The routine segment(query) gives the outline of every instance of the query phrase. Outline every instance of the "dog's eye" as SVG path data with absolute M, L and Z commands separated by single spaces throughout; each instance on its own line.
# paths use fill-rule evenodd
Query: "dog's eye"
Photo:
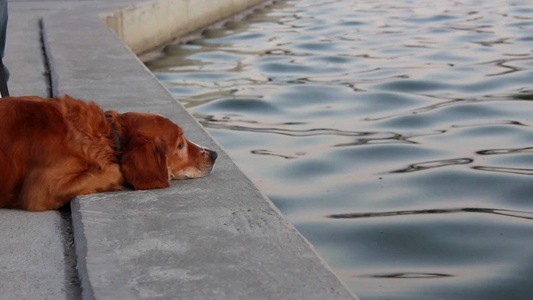
M 182 149 L 184 147 L 184 143 L 182 143 L 178 145 L 178 149 Z

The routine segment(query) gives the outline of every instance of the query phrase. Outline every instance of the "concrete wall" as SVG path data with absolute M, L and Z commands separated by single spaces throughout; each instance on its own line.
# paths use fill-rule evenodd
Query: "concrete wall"
M 150 50 L 177 37 L 187 34 L 220 20 L 231 16 L 248 8 L 266 1 L 264 0 L 159 0 L 145 2 L 101 13 L 100 16 L 104 21 L 118 36 L 124 42 L 137 54 Z

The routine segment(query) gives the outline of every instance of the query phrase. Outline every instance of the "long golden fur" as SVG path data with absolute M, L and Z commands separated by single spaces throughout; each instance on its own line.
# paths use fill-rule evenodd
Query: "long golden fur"
M 115 111 L 104 111 L 95 103 L 75 99 L 68 96 L 57 98 L 44 98 L 36 96 L 8 97 L 0 99 L 0 207 L 25 209 L 31 211 L 42 211 L 55 209 L 70 201 L 76 195 L 119 190 L 126 188 L 143 189 L 168 188 L 170 178 L 195 178 L 205 176 L 211 172 L 217 156 L 216 152 L 199 146 L 186 139 L 181 128 L 167 118 L 156 114 L 131 112 L 121 114 Z

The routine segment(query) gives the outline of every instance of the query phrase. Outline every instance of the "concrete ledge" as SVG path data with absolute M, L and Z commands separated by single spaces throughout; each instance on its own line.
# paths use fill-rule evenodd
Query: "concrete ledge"
M 193 141 L 215 149 L 220 153 L 214 173 L 203 179 L 173 182 L 170 189 L 122 192 L 88 195 L 75 200 L 72 205 L 76 246 L 84 299 L 349 299 L 355 298 L 317 255 L 311 246 L 260 192 L 208 135 L 204 130 L 125 46 L 95 15 L 72 12 L 68 15 L 52 15 L 44 18 L 44 26 L 57 78 L 58 93 L 98 101 L 104 108 L 122 111 L 148 111 L 163 114 L 179 124 Z
M 130 49 L 137 54 L 150 50 L 177 37 L 190 33 L 222 19 L 229 17 L 250 7 L 266 1 L 264 0 L 228 0 L 224 1 L 202 0 L 158 0 L 140 3 L 100 13 L 100 16 L 105 22 Z

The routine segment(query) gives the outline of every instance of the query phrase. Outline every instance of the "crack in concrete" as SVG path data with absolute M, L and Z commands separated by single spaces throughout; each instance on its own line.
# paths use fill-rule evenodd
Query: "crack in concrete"
M 40 42 L 41 44 L 44 68 L 45 69 L 44 74 L 47 87 L 47 97 L 53 98 L 58 96 L 57 79 L 57 73 L 55 72 L 52 55 L 50 49 L 46 36 L 46 31 L 45 31 L 43 19 L 41 18 L 38 23 L 39 25 Z
M 62 236 L 63 249 L 65 265 L 65 287 L 66 299 L 81 299 L 81 284 L 79 274 L 77 268 L 77 258 L 73 233 L 73 227 L 70 203 L 59 209 L 61 218 L 60 225 Z M 43 74 L 45 78 L 47 93 L 47 97 L 55 97 L 59 96 L 57 86 L 57 74 L 55 71 L 52 57 L 48 42 L 47 42 L 45 29 L 43 19 L 41 18 L 38 23 L 41 48 L 44 68 Z

